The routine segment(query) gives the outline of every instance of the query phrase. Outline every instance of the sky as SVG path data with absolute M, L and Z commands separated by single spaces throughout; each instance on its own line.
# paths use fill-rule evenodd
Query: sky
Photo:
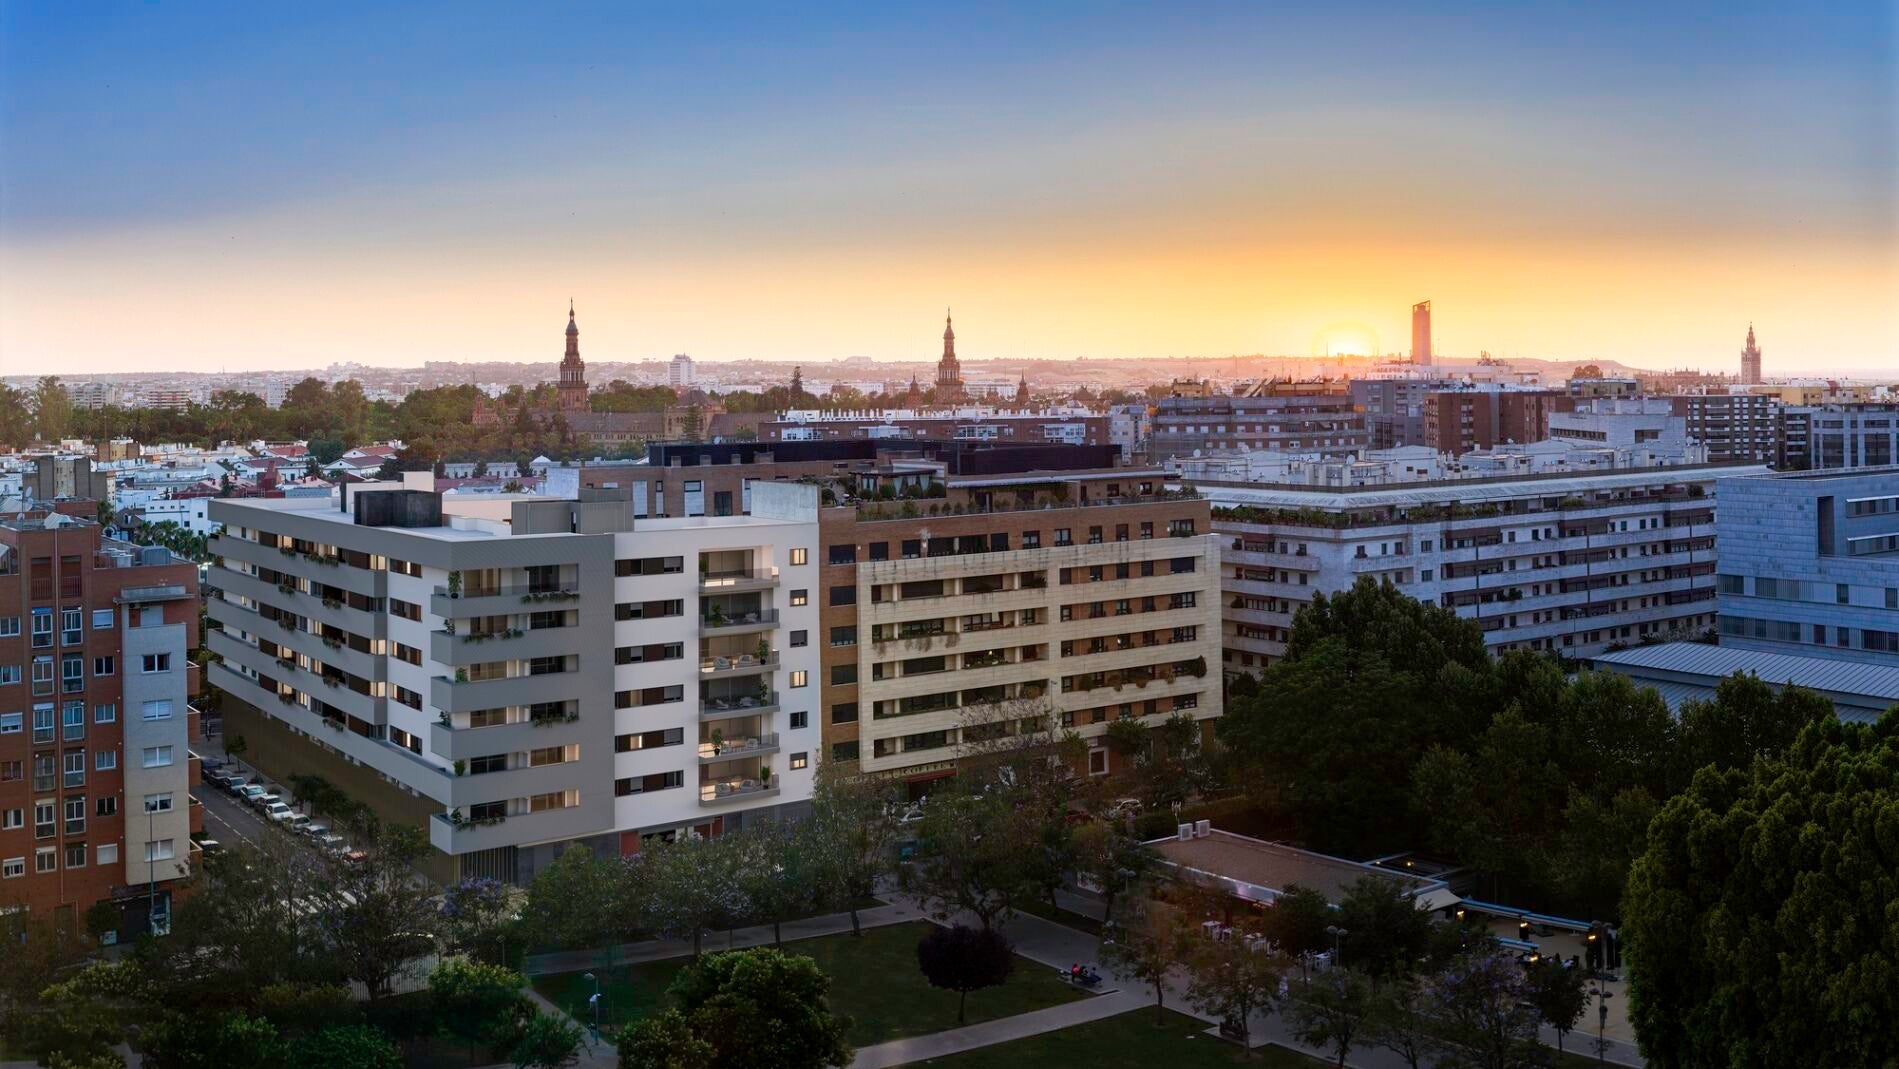
M 716 5 L 0 3 L 0 373 L 306 368 L 338 361 L 414 366 L 425 360 L 558 360 L 570 297 L 589 360 L 934 359 L 949 305 L 965 360 L 1407 350 L 1411 303 L 1433 301 L 1437 351 L 1734 370 L 1749 321 L 1757 328 L 1768 374 L 1899 370 L 1899 17 L 1889 0 L 1812 5 L 1733 3 Z

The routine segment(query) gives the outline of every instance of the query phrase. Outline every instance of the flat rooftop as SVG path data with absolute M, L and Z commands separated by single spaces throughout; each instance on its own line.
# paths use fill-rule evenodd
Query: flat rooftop
M 1240 506 L 1304 508 L 1332 511 L 1389 507 L 1397 508 L 1454 503 L 1464 506 L 1532 498 L 1575 496 L 1585 492 L 1637 488 L 1768 474 L 1771 470 L 1762 464 L 1740 463 L 1645 467 L 1591 473 L 1567 472 L 1408 482 L 1353 488 L 1245 483 L 1174 476 L 1170 481 L 1192 486 L 1216 506 Z
M 1422 899 L 1444 889 L 1443 881 L 1417 877 L 1375 866 L 1213 829 L 1205 836 L 1183 841 L 1173 837 L 1148 843 L 1168 863 L 1225 881 L 1231 890 L 1243 898 L 1269 903 L 1293 885 L 1316 890 L 1336 904 L 1356 880 L 1368 876 L 1394 881 Z
M 1777 690 L 1786 685 L 1802 687 L 1832 699 L 1836 714 L 1844 721 L 1874 723 L 1887 707 L 1899 703 L 1899 666 L 1717 646 L 1691 642 L 1669 642 L 1601 654 L 1590 659 L 1597 668 L 1624 674 L 1636 683 L 1656 689 L 1674 712 L 1687 700 L 1711 700 L 1720 681 L 1739 672 L 1755 676 Z

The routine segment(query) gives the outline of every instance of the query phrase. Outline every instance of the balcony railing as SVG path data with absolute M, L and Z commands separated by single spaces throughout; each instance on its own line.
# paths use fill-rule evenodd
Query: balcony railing
M 779 665 L 779 651 L 773 650 L 761 657 L 754 652 L 735 656 L 724 656 L 702 657 L 700 663 L 700 671 L 704 674 L 713 675 L 746 673 L 774 669 Z
M 763 797 L 777 794 L 779 789 L 776 781 L 759 779 L 733 779 L 702 783 L 700 799 L 702 805 L 731 801 L 752 797 Z
M 702 615 L 700 623 L 701 636 L 719 633 L 723 631 L 776 626 L 780 613 L 775 609 L 766 609 L 715 615 L 711 614 Z
M 701 716 L 708 718 L 726 718 L 773 711 L 778 707 L 779 697 L 775 692 L 764 691 L 750 694 L 701 698 Z
M 778 581 L 778 568 L 772 568 L 701 573 L 699 585 L 702 591 L 753 589 L 775 585 Z
M 752 736 L 725 738 L 718 742 L 700 742 L 697 755 L 703 759 L 733 759 L 776 750 L 779 745 L 778 733 L 764 733 Z

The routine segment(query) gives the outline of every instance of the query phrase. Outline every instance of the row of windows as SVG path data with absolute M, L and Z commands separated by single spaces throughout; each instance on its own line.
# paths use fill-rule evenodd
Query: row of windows
M 1062 585 L 1130 579 L 1136 577 L 1153 577 L 1157 572 L 1157 562 L 1153 560 L 1145 560 L 1138 562 L 1123 562 L 1112 565 L 1094 565 L 1063 568 L 1060 573 L 1060 581 Z M 1167 574 L 1183 574 L 1192 573 L 1196 570 L 1198 557 L 1178 557 L 1166 561 Z
M 1858 649 L 1879 653 L 1899 653 L 1899 632 L 1821 624 L 1802 625 L 1798 622 L 1723 615 L 1719 620 L 1720 633 L 1733 637 L 1750 638 L 1825 646 L 1829 645 L 1841 649 Z
M 59 610 L 58 629 L 61 645 L 76 645 L 82 642 L 86 611 L 78 607 Z M 44 648 L 52 646 L 55 629 L 54 609 L 49 608 L 34 608 L 31 613 L 31 645 L 35 648 Z M 112 608 L 91 610 L 91 628 L 96 631 L 113 629 L 117 618 Z M 22 621 L 20 615 L 0 616 L 0 638 L 16 637 L 21 634 Z
M 34 856 L 34 871 L 39 874 L 57 871 L 60 866 L 61 847 L 45 847 L 37 849 Z M 84 843 L 68 843 L 63 846 L 64 868 L 71 869 L 82 868 L 87 865 L 88 845 Z M 0 859 L 0 878 L 9 879 L 23 877 L 26 873 L 26 859 L 22 856 Z M 119 850 L 117 843 L 98 845 L 93 852 L 93 863 L 102 866 L 118 864 Z M 174 856 L 174 841 L 169 839 L 147 844 L 147 860 L 168 860 Z
M 1852 605 L 1853 588 L 1850 584 L 1817 582 L 1759 576 L 1753 578 L 1753 596 L 1772 599 L 1824 603 L 1829 602 L 1839 605 Z M 1748 576 L 1720 573 L 1717 577 L 1717 589 L 1721 594 L 1748 595 Z M 1899 609 L 1899 587 L 1871 588 L 1879 591 L 1886 609 Z M 1864 606 L 1868 603 L 1863 600 L 1857 604 Z

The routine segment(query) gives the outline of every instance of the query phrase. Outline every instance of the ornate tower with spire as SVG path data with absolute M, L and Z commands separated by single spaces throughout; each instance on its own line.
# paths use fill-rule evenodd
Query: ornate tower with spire
M 1757 344 L 1753 326 L 1750 322 L 1744 349 L 1741 353 L 1741 367 L 1740 382 L 1744 385 L 1753 385 L 1762 383 L 1761 367 L 1762 353 Z
M 578 332 L 573 305 L 570 300 L 569 320 L 565 332 L 565 350 L 560 366 L 558 385 L 558 406 L 561 411 L 583 411 L 588 408 L 587 391 L 584 375 L 584 363 L 579 355 Z
M 1020 409 L 1027 409 L 1031 402 L 1031 396 L 1029 388 L 1026 382 L 1026 376 L 1022 375 L 1019 380 L 1018 386 L 1015 397 L 1015 406 Z
M 943 353 L 938 363 L 935 400 L 939 404 L 955 404 L 967 399 L 958 359 L 955 352 L 955 337 L 950 315 L 946 308 L 946 325 L 943 337 Z
M 922 402 L 922 390 L 914 372 L 906 394 L 906 403 L 909 410 L 915 411 L 921 408 Z

